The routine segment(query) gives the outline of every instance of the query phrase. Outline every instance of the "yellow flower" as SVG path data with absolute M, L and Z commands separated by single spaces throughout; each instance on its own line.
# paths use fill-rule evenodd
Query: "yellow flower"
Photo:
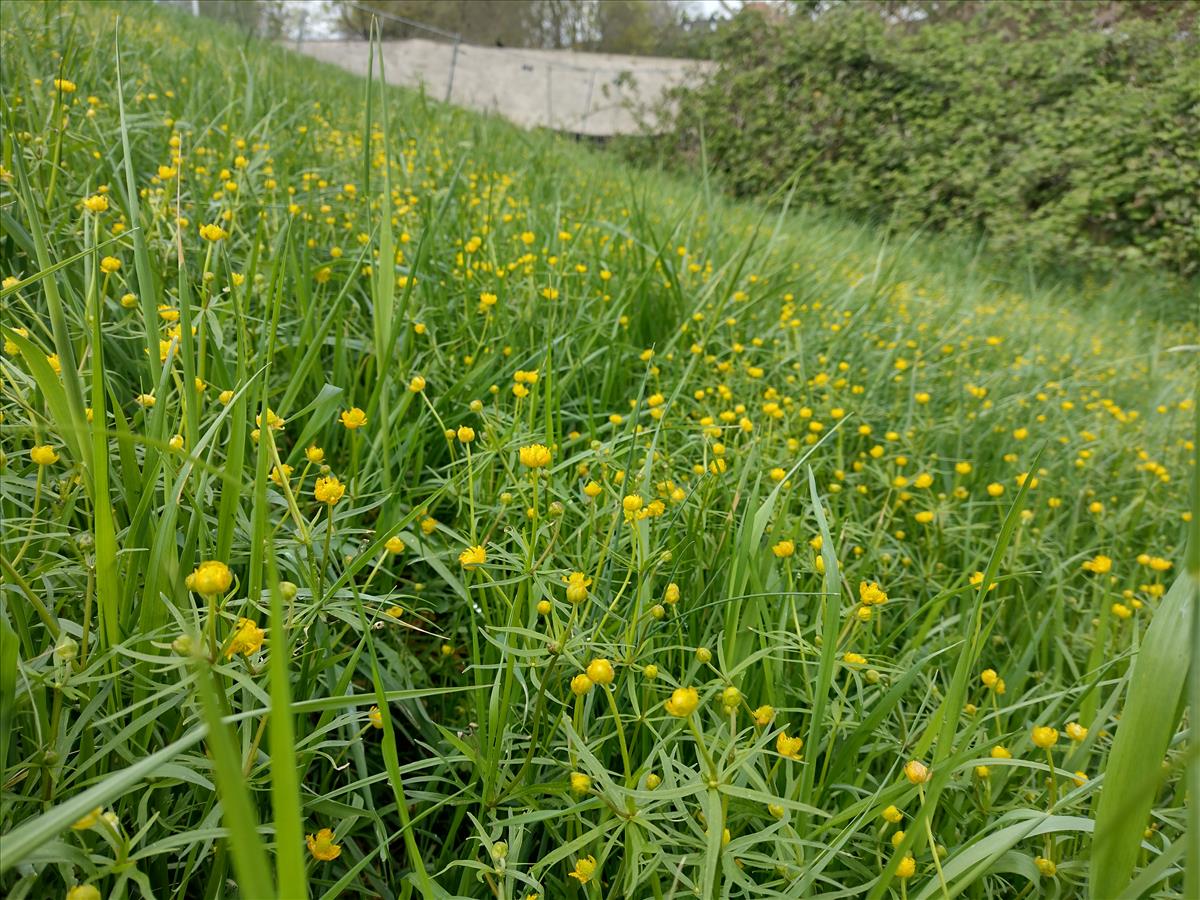
M 860 602 L 865 606 L 881 605 L 887 602 L 888 598 L 886 594 L 875 581 L 870 583 L 861 580 L 859 587 Z
M 122 265 L 121 261 L 115 257 L 107 256 L 101 259 L 100 264 L 101 270 L 107 274 L 111 274 L 119 271 Z
M 227 565 L 219 561 L 211 560 L 201 562 L 185 582 L 188 589 L 204 596 L 213 596 L 223 594 L 228 591 L 232 583 L 232 574 Z
M 58 462 L 59 456 L 51 445 L 37 445 L 30 449 L 30 459 L 39 466 L 47 466 Z
M 81 831 L 89 829 L 95 825 L 99 820 L 102 811 L 102 807 L 96 807 L 84 816 L 71 825 L 71 829 Z
M 460 443 L 468 444 L 475 440 L 476 434 L 473 428 L 466 425 L 462 425 L 457 429 L 456 436 Z
M 471 546 L 462 551 L 459 556 L 459 561 L 466 570 L 471 571 L 476 567 L 485 563 L 487 558 L 485 548 L 481 545 Z
M 597 863 L 594 856 L 589 856 L 578 860 L 573 871 L 569 873 L 569 877 L 577 879 L 581 885 L 587 884 L 594 875 L 597 867 Z
M 573 772 L 570 776 L 570 785 L 573 792 L 579 795 L 583 795 L 590 790 L 592 782 L 589 776 L 583 773 L 577 772 Z
M 101 895 L 98 889 L 94 886 L 90 884 L 85 884 L 81 885 L 76 885 L 69 889 L 66 896 L 66 900 L 101 900 Z
M 882 816 L 888 823 L 897 824 L 903 820 L 903 814 L 895 805 L 890 805 L 883 810 Z
M 323 449 L 314 445 L 310 445 L 305 451 L 306 458 L 310 463 L 317 464 L 321 463 L 324 458 L 324 453 Z
M 997 672 L 993 669 L 989 668 L 984 670 L 981 674 L 980 678 L 982 683 L 985 687 L 992 688 L 996 685 L 999 679 Z
M 223 228 L 216 224 L 205 224 L 200 227 L 199 232 L 201 237 L 205 240 L 216 243 L 229 235 Z
M 622 501 L 622 507 L 627 517 L 633 517 L 642 509 L 644 502 L 642 497 L 637 494 L 629 494 L 624 497 Z
M 220 392 L 218 396 L 218 401 L 223 405 L 228 405 L 232 400 L 234 396 L 234 391 L 226 389 Z
M 1087 561 L 1082 564 L 1083 569 L 1094 574 L 1106 574 L 1111 571 L 1113 562 L 1111 558 L 1105 555 L 1100 554 Z
M 156 402 L 156 398 L 151 394 L 147 394 L 140 394 L 135 398 L 137 403 L 144 408 L 153 408 Z
M 1059 735 L 1057 730 L 1048 726 L 1037 726 L 1032 729 L 1031 735 L 1031 739 L 1034 745 L 1042 749 L 1049 749 L 1057 743 Z
M 804 744 L 803 738 L 798 735 L 795 737 L 788 737 L 786 732 L 782 732 L 777 736 L 776 749 L 780 755 L 790 759 L 796 760 L 800 760 L 800 753 Z
M 602 492 L 602 488 L 596 481 L 592 480 L 585 485 L 583 489 L 583 493 L 590 498 L 594 498 Z
M 922 784 L 927 782 L 931 779 L 932 774 L 927 766 L 923 763 L 917 760 L 911 760 L 905 764 L 903 771 L 906 778 L 914 785 Z
M 354 407 L 341 413 L 340 419 L 343 425 L 348 429 L 353 430 L 363 426 L 367 423 L 367 417 L 364 411 L 358 407 Z
M 587 674 L 590 680 L 595 684 L 607 685 L 612 683 L 615 674 L 611 662 L 605 658 L 598 658 L 591 661 L 587 668 Z
M 688 687 L 675 689 L 671 696 L 665 703 L 665 707 L 668 713 L 679 718 L 686 718 L 694 712 L 699 703 L 699 696 L 696 688 Z
M 346 489 L 344 484 L 335 476 L 325 476 L 317 479 L 314 486 L 314 496 L 317 501 L 333 506 L 343 497 Z
M 406 546 L 402 539 L 398 536 L 392 536 L 386 541 L 385 546 L 388 551 L 394 554 L 398 554 L 404 551 Z
M 539 444 L 533 444 L 519 448 L 519 455 L 520 463 L 527 467 L 535 469 L 547 466 L 551 460 L 551 452 L 545 445 Z
M 775 711 L 773 707 L 769 705 L 762 705 L 751 712 L 755 722 L 758 727 L 764 727 L 768 726 L 774 717 Z
M 573 572 L 568 576 L 564 577 L 564 581 L 567 585 L 566 594 L 569 601 L 574 604 L 582 603 L 588 597 L 588 588 L 591 584 L 592 580 L 586 577 L 584 573 L 580 572 Z
M 383 723 L 382 712 L 378 706 L 372 706 L 368 713 L 368 718 L 370 725 L 374 728 L 379 729 L 383 729 Z
M 990 497 L 1000 497 L 1004 492 L 1004 485 L 997 483 L 990 483 L 986 489 Z
M 56 78 L 52 80 L 55 88 L 63 93 L 73 93 L 77 88 L 76 84 L 72 81 L 65 79 Z
M 249 656 L 260 649 L 266 633 L 251 619 L 242 617 L 238 619 L 234 633 L 225 653 L 226 658 L 230 658 L 239 653 Z
M 1051 860 L 1040 856 L 1035 858 L 1035 866 L 1043 877 L 1049 878 L 1054 876 L 1057 871 L 1056 864 Z
M 896 871 L 896 877 L 906 880 L 912 877 L 916 871 L 916 866 L 914 858 L 910 855 L 907 855 L 899 861 Z
M 322 828 L 314 835 L 310 834 L 306 836 L 307 847 L 314 858 L 320 861 L 330 861 L 336 859 L 341 854 L 341 846 L 333 842 L 334 834 L 330 828 Z
M 787 558 L 792 556 L 795 551 L 795 545 L 793 541 L 789 540 L 782 540 L 772 546 L 772 553 L 778 558 Z
M 414 375 L 411 379 L 408 386 L 409 391 L 416 393 L 420 393 L 424 391 L 426 387 L 426 379 L 419 375 Z
M 677 584 L 673 582 L 668 584 L 663 597 L 664 603 L 671 605 L 677 603 L 680 597 L 680 590 Z
M 583 696 L 593 687 L 593 683 L 589 677 L 585 673 L 580 673 L 572 678 L 570 685 L 570 690 L 577 696 Z
M 98 194 L 87 197 L 83 201 L 83 206 L 87 211 L 98 214 L 107 211 L 109 204 L 107 198 L 102 195 Z
M 1068 738 L 1073 741 L 1078 742 L 1085 740 L 1088 734 L 1088 729 L 1082 726 L 1077 722 L 1070 722 L 1065 727 L 1065 731 Z

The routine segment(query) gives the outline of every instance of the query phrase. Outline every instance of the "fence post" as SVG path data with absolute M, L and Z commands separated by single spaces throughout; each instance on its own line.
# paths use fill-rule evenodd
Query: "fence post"
M 455 72 L 461 39 L 459 36 L 454 43 L 451 63 L 446 92 L 445 102 L 449 103 L 451 99 L 454 81 Z
M 582 131 L 586 126 L 590 113 L 593 91 L 596 78 L 596 70 L 593 69 L 590 76 L 588 89 L 586 97 L 584 112 L 581 121 L 580 127 Z

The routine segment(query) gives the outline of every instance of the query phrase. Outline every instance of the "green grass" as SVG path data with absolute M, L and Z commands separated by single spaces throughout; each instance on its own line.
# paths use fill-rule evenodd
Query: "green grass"
M 878 897 L 1181 896 L 1198 819 L 1183 786 L 1191 759 L 1185 687 L 1198 574 L 1183 562 L 1195 511 L 1195 322 L 1146 308 L 1161 286 L 1048 284 L 932 239 L 891 240 L 814 211 L 782 212 L 724 201 L 701 185 L 624 167 L 610 155 L 384 88 L 153 7 L 11 3 L 3 11 L 0 288 L 0 488 L 0 889 L 7 895 L 153 897 Z M 331 505 L 314 494 L 327 476 L 345 488 Z M 545 467 L 523 464 L 521 447 L 547 446 Z M 1059 729 L 1054 747 L 1034 746 L 1035 725 Z M 930 768 L 928 782 L 905 777 L 911 759 Z M 356 407 L 367 422 L 351 430 L 339 418 Z

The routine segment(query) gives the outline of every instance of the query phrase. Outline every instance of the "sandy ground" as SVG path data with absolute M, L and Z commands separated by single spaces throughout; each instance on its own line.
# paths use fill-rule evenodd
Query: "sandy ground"
M 655 104 L 669 87 L 702 74 L 709 63 L 664 58 L 582 53 L 570 51 L 494 48 L 447 44 L 419 39 L 384 42 L 383 49 L 387 82 L 413 87 L 423 85 L 431 97 L 480 111 L 494 112 L 524 127 L 544 127 L 590 136 L 629 134 L 643 130 L 629 104 L 641 109 Z M 367 72 L 368 46 L 366 41 L 314 41 L 288 44 L 300 52 L 364 76 Z

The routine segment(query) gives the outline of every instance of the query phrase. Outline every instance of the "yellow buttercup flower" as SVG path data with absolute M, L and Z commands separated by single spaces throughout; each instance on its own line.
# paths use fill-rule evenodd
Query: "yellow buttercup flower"
M 1050 749 L 1057 743 L 1059 735 L 1057 730 L 1048 726 L 1035 726 L 1031 732 L 1031 739 L 1034 745 L 1042 749 Z
M 536 469 L 546 467 L 551 461 L 551 452 L 545 445 L 539 444 L 533 444 L 519 448 L 519 455 L 520 463 L 526 467 Z
M 404 541 L 398 536 L 391 536 L 385 543 L 385 548 L 393 554 L 398 554 L 404 551 L 406 548 Z
M 340 420 L 344 427 L 350 430 L 354 430 L 363 426 L 367 423 L 367 417 L 364 411 L 358 407 L 354 407 L 341 413 Z
M 699 694 L 695 688 L 688 687 L 675 689 L 671 696 L 665 703 L 665 708 L 670 715 L 681 718 L 685 718 L 691 715 L 699 705 Z
M 232 583 L 232 574 L 229 568 L 223 562 L 212 560 L 202 562 L 185 581 L 188 589 L 204 596 L 213 596 L 223 594 L 228 591 Z
M 780 732 L 776 741 L 776 750 L 781 756 L 795 760 L 799 760 L 804 743 L 803 739 L 798 735 L 794 737 L 790 737 L 784 732 Z
M 314 858 L 320 861 L 332 861 L 340 856 L 341 846 L 334 842 L 334 832 L 328 828 L 322 828 L 315 835 L 311 834 L 306 836 L 306 843 L 310 853 Z
M 69 889 L 66 896 L 66 900 L 101 900 L 101 895 L 98 889 L 94 885 L 88 884 L 76 885 Z
M 102 812 L 102 807 L 96 807 L 71 825 L 72 830 L 82 831 L 89 829 L 98 822 Z
M 582 885 L 587 884 L 595 874 L 597 867 L 597 863 L 594 856 L 589 856 L 578 860 L 573 871 L 569 872 L 569 877 L 574 878 Z
M 109 207 L 109 202 L 105 196 L 98 194 L 85 198 L 82 203 L 83 207 L 89 212 L 98 214 L 107 211 Z
M 486 562 L 487 556 L 485 548 L 481 545 L 475 545 L 467 548 L 462 551 L 459 556 L 459 560 L 461 564 L 466 570 L 470 571 Z
M 615 675 L 613 667 L 610 661 L 604 658 L 598 658 L 591 661 L 587 668 L 587 674 L 590 680 L 595 684 L 607 685 L 612 683 Z
M 567 585 L 566 592 L 567 598 L 571 603 L 576 604 L 582 603 L 588 597 L 588 589 L 592 582 L 592 579 L 586 577 L 584 573 L 580 572 L 574 572 L 563 578 Z
M 917 760 L 911 760 L 905 764 L 903 771 L 905 776 L 911 783 L 916 785 L 928 782 L 931 778 L 932 774 L 928 767 L 923 763 Z
M 344 496 L 346 487 L 336 476 L 325 476 L 317 479 L 314 486 L 314 497 L 317 501 L 333 506 Z
M 201 237 L 207 241 L 215 243 L 227 237 L 228 233 L 220 226 L 216 224 L 205 224 L 200 227 L 199 232 Z
M 248 618 L 243 617 L 238 619 L 232 638 L 225 652 L 226 658 L 231 658 L 238 653 L 248 656 L 258 651 L 262 645 L 265 633 L 254 621 Z
M 1082 564 L 1083 569 L 1094 574 L 1106 574 L 1111 571 L 1113 564 L 1113 560 L 1106 555 L 1100 554 L 1087 561 Z
M 59 460 L 59 456 L 51 445 L 38 445 L 31 448 L 29 453 L 31 460 L 39 466 L 46 466 L 54 464 Z
M 778 558 L 789 558 L 795 553 L 795 545 L 793 541 L 784 539 L 780 541 L 772 546 L 772 552 Z

